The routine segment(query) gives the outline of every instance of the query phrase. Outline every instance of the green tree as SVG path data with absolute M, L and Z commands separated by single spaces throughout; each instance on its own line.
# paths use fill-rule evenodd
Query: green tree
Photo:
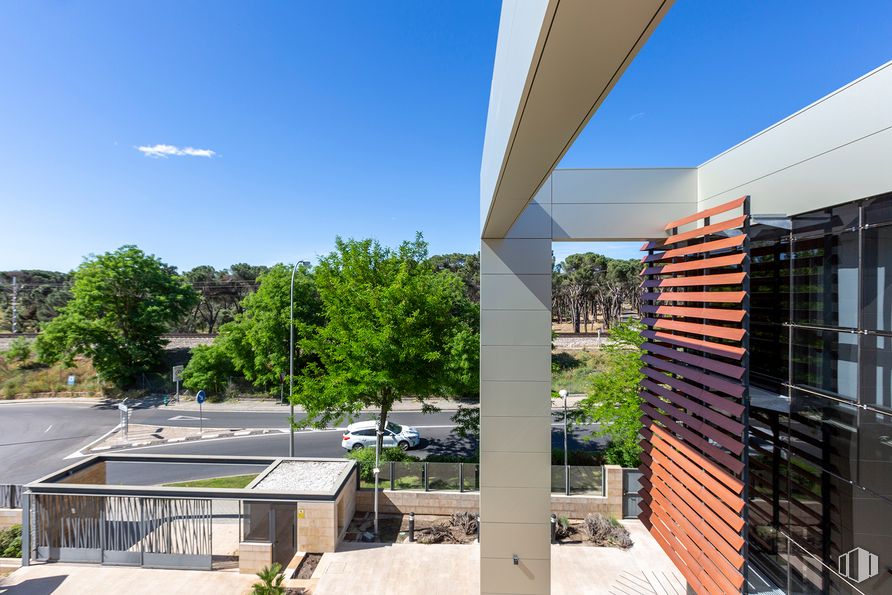
M 420 399 L 424 410 L 431 410 L 424 399 L 437 395 L 445 396 L 473 393 L 478 383 L 478 308 L 466 298 L 461 280 L 455 275 L 444 271 L 436 272 L 427 260 L 427 246 L 419 233 L 414 241 L 403 243 L 397 250 L 386 248 L 373 240 L 336 240 L 336 250 L 321 260 L 315 271 L 317 284 L 327 322 L 316 335 L 303 340 L 302 348 L 318 357 L 318 362 L 310 362 L 304 370 L 299 400 L 306 409 L 310 420 L 320 425 L 354 415 L 366 407 L 379 410 L 379 430 L 383 431 L 393 404 L 407 397 Z
M 232 361 L 222 341 L 217 341 L 211 345 L 198 345 L 191 350 L 191 357 L 182 374 L 182 378 L 184 387 L 195 392 L 199 390 L 205 390 L 211 394 L 220 395 L 225 391 L 230 377 L 236 372 Z
M 444 255 L 434 255 L 429 258 L 429 262 L 436 271 L 447 270 L 459 276 L 465 287 L 465 293 L 472 302 L 479 303 L 480 295 L 480 260 L 479 253 L 472 254 L 460 253 L 452 253 Z
M 18 362 L 20 365 L 26 363 L 30 357 L 32 351 L 30 342 L 26 339 L 20 336 L 12 341 L 5 355 L 10 359 Z
M 72 298 L 60 311 L 58 316 L 45 325 L 35 345 L 40 361 L 51 364 L 61 361 L 70 364 L 77 355 L 91 358 L 100 378 L 122 388 L 130 387 L 142 373 L 156 371 L 161 365 L 164 345 L 161 335 L 190 311 L 198 300 L 195 292 L 176 274 L 174 268 L 132 246 L 124 246 L 115 251 L 87 258 L 75 271 Z
M 259 276 L 257 290 L 246 297 L 242 303 L 243 312 L 237 315 L 235 320 L 221 327 L 219 340 L 224 351 L 231 359 L 236 370 L 257 387 L 270 390 L 278 386 L 282 374 L 289 373 L 289 336 L 291 278 L 292 266 L 277 264 Z M 295 368 L 296 372 L 314 357 L 299 350 L 301 341 L 316 334 L 318 328 L 324 321 L 321 303 L 312 272 L 308 267 L 302 266 L 296 270 L 294 282 Z
M 636 320 L 617 324 L 610 332 L 610 340 L 602 346 L 605 356 L 605 369 L 594 376 L 590 394 L 578 404 L 579 409 L 588 420 L 600 424 L 600 428 L 594 434 L 608 437 L 610 441 L 606 455 L 607 463 L 630 467 L 638 466 L 640 453 L 639 434 L 642 427 L 639 390 L 639 382 L 643 378 L 641 356 L 643 338 L 640 333 L 643 327 Z

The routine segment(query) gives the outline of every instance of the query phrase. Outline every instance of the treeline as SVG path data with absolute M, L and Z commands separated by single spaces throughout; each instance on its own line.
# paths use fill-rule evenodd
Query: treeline
M 552 308 L 554 320 L 559 323 L 566 321 L 572 323 L 574 333 L 588 332 L 589 326 L 600 318 L 608 329 L 616 325 L 621 319 L 626 308 L 637 314 L 640 306 L 640 278 L 641 262 L 636 259 L 615 259 L 591 252 L 570 255 L 561 263 L 555 264 L 553 273 Z

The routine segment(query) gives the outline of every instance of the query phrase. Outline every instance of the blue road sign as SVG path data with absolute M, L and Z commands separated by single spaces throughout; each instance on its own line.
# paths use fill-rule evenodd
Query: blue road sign
M 206 399 L 206 395 L 204 390 L 199 390 L 196 396 L 196 401 L 199 405 L 204 403 Z

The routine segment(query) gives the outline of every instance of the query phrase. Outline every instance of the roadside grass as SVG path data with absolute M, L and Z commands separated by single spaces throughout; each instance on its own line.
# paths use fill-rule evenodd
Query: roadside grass
M 553 390 L 558 391 L 565 388 L 569 393 L 589 393 L 593 376 L 602 371 L 606 364 L 603 354 L 599 351 L 559 351 L 552 354 L 553 373 L 552 374 Z
M 33 356 L 23 361 L 18 361 L 5 353 L 0 353 L 0 399 L 10 399 L 43 396 L 104 396 L 104 389 L 90 361 L 82 358 L 76 359 L 72 368 L 61 365 L 47 366 L 33 360 Z M 70 375 L 75 377 L 75 386 L 68 386 L 67 382 Z
M 163 484 L 164 487 L 211 488 L 221 488 L 240 489 L 245 487 L 253 481 L 257 476 L 257 474 L 248 474 L 246 475 L 237 475 L 211 478 L 182 482 Z

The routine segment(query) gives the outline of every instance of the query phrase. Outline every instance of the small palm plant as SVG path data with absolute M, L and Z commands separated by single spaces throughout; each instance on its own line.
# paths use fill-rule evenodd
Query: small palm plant
M 271 566 L 265 566 L 257 575 L 262 582 L 256 583 L 252 586 L 252 595 L 284 595 L 285 588 L 282 584 L 285 576 L 280 573 L 282 568 L 279 563 L 275 563 Z

